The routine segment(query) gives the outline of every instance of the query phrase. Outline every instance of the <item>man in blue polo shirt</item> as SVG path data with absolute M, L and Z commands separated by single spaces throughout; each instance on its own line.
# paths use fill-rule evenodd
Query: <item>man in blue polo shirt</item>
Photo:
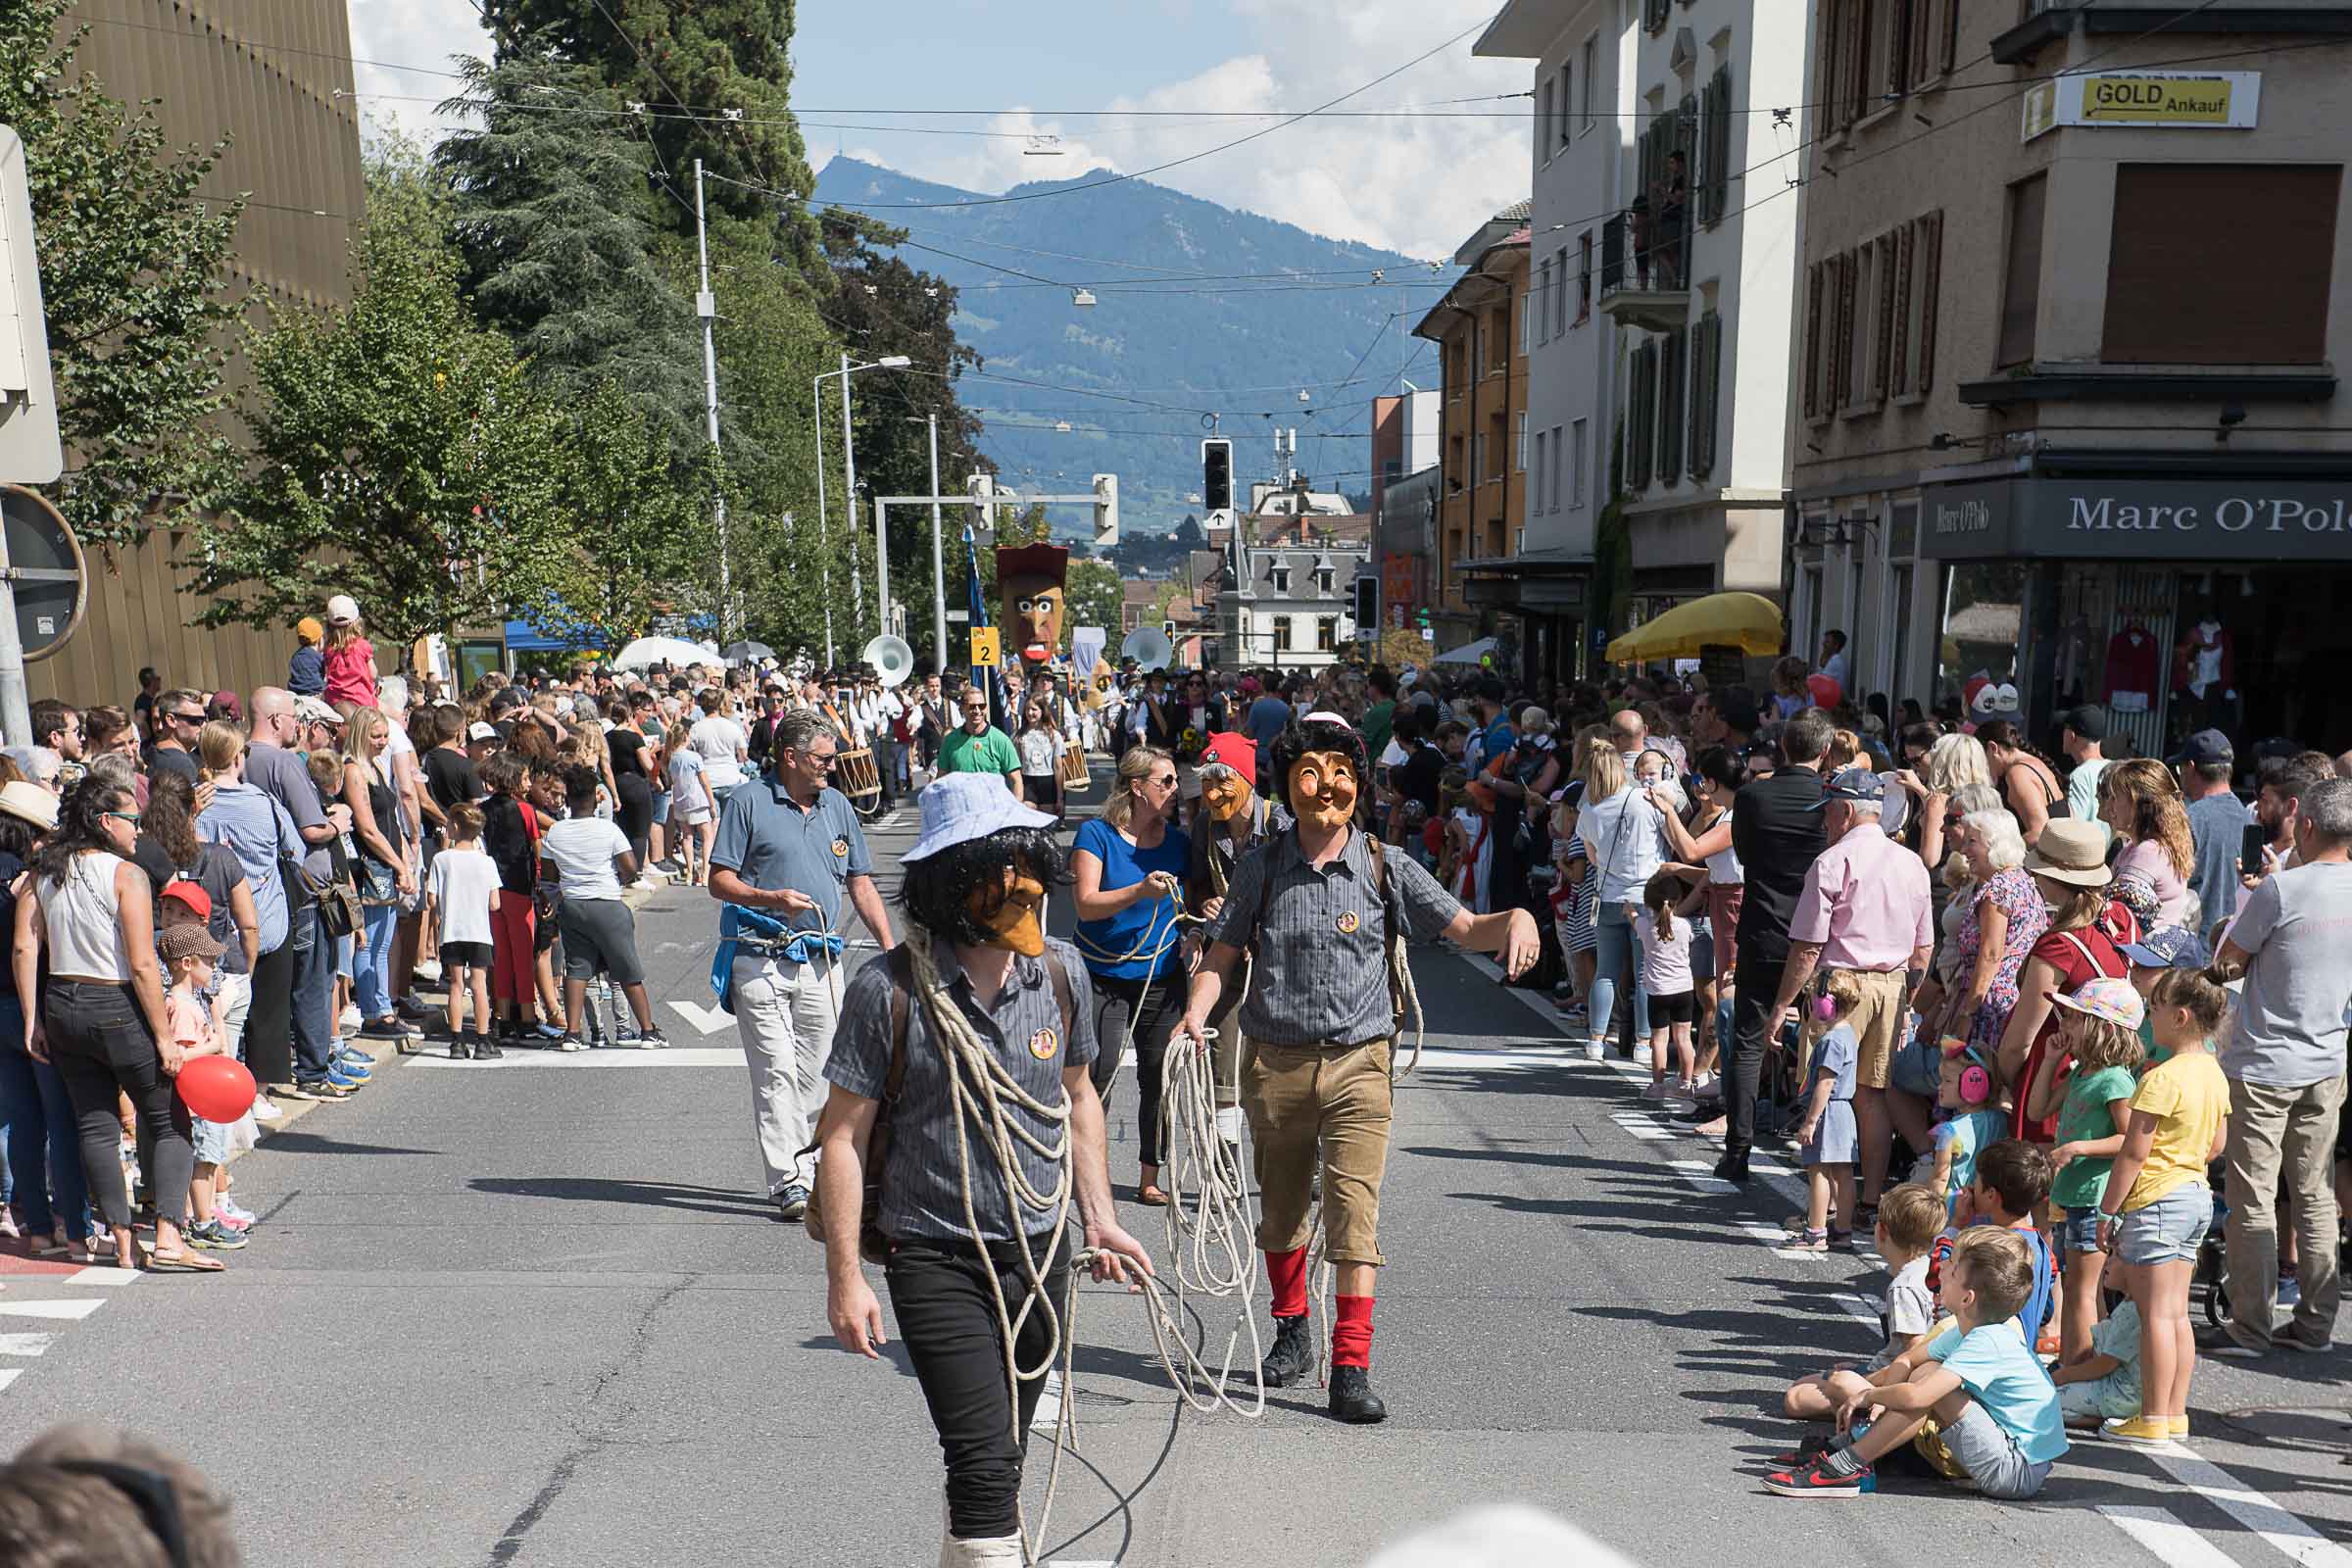
M 803 1217 L 808 1200 L 808 1169 L 799 1152 L 809 1144 L 826 1093 L 823 1075 L 838 1019 L 843 987 L 841 917 L 846 901 L 885 951 L 894 946 L 891 925 L 873 879 L 870 854 L 853 807 L 828 782 L 839 741 L 821 711 L 803 709 L 784 713 L 773 734 L 773 774 L 744 783 L 724 803 L 710 858 L 710 891 L 723 906 L 720 938 L 736 943 L 729 977 L 734 1010 L 753 1082 L 754 1119 L 769 1195 L 788 1221 Z

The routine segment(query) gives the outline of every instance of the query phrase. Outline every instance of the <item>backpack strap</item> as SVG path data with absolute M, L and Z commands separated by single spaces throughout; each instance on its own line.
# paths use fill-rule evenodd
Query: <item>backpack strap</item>
M 1385 952 L 1390 961 L 1386 972 L 1393 1012 L 1393 1036 L 1400 1036 L 1406 1019 L 1406 1005 L 1397 975 L 1396 962 L 1403 941 L 1395 890 L 1390 876 L 1385 845 L 1368 834 L 1364 836 L 1383 907 L 1386 939 Z
M 1066 1047 L 1074 1029 L 1075 1009 L 1072 982 L 1060 958 L 1049 949 L 1043 956 L 1054 993 L 1057 1005 L 1063 1024 L 1063 1041 Z
M 902 942 L 891 950 L 886 959 L 893 984 L 891 999 L 892 1057 L 885 1079 L 884 1103 L 893 1106 L 901 1097 L 906 1068 L 908 1032 L 912 982 L 912 963 L 906 943 Z

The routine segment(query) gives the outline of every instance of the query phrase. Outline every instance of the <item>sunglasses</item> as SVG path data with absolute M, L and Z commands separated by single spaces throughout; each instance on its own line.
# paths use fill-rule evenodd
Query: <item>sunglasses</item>
M 137 812 L 125 812 L 109 810 L 101 814 L 107 817 L 122 820 L 135 827 L 139 824 L 142 815 Z
M 206 721 L 206 714 L 201 711 L 196 712 L 175 712 L 169 715 L 172 719 L 179 722 L 199 725 Z

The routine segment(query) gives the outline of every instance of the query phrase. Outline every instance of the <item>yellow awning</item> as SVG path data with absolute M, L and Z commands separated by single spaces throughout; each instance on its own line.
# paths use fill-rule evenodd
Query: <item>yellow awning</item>
M 1783 622 L 1779 607 L 1758 594 L 1735 591 L 1716 594 L 1683 604 L 1609 643 L 1605 658 L 1614 663 L 1675 658 L 1696 658 L 1706 646 L 1732 646 L 1750 656 L 1769 656 L 1782 652 Z

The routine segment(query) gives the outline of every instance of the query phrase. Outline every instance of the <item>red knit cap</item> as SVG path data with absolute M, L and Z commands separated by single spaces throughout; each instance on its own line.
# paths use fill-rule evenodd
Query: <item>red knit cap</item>
M 1245 735 L 1229 732 L 1213 733 L 1200 754 L 1201 765 L 1221 764 L 1232 768 L 1244 778 L 1254 782 L 1256 775 L 1256 744 Z

